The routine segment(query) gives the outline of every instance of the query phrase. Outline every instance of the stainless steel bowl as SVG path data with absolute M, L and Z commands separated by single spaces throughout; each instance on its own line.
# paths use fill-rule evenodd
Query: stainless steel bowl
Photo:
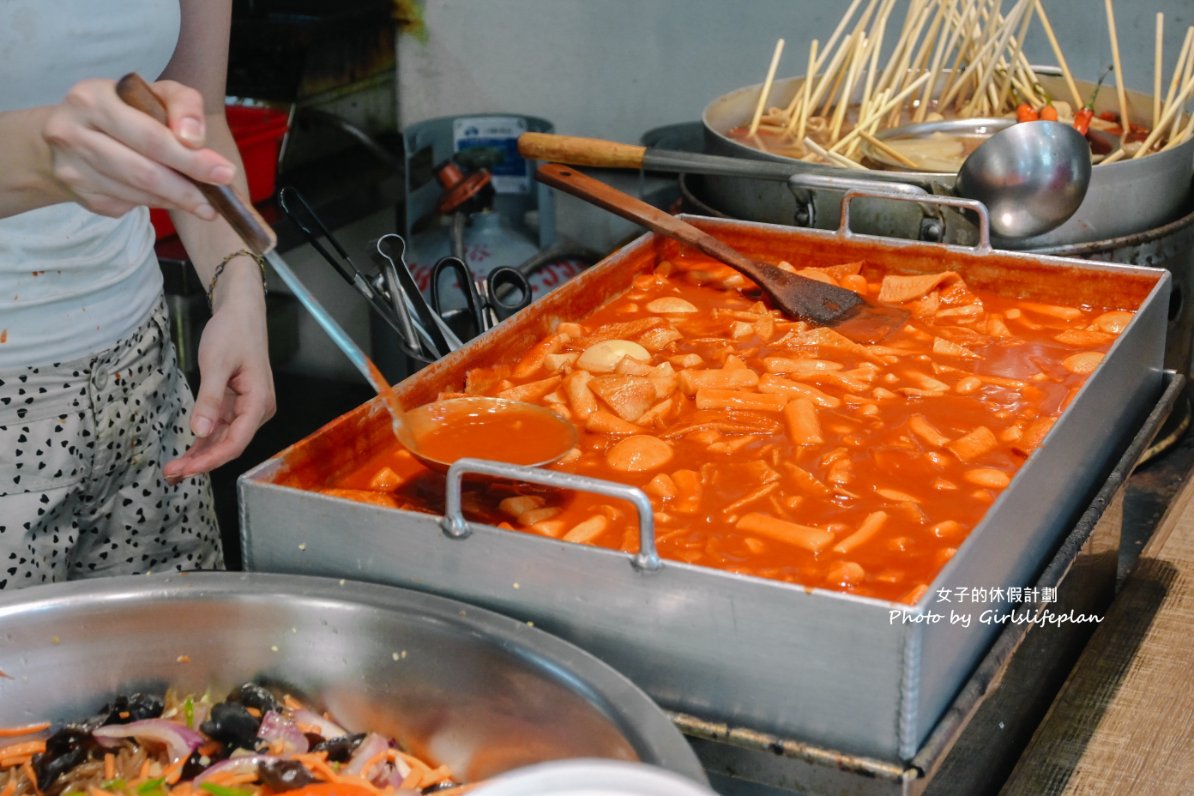
M 173 686 L 184 691 L 223 690 L 252 678 L 281 682 L 316 700 L 349 729 L 376 729 L 447 765 L 470 782 L 524 765 L 563 758 L 590 757 L 651 762 L 703 784 L 707 781 L 693 751 L 661 710 L 630 681 L 588 653 L 522 622 L 458 602 L 404 589 L 323 578 L 240 573 L 199 573 L 73 582 L 0 593 L 0 726 L 86 718 L 115 694 Z
M 885 142 L 903 139 L 930 139 L 937 135 L 952 137 L 974 139 L 978 142 L 984 141 L 996 132 L 1005 129 L 1014 123 L 1012 119 L 994 118 L 975 118 L 973 119 L 951 119 L 928 122 L 908 124 L 879 131 L 873 138 Z M 868 161 L 873 161 L 881 168 L 898 172 L 912 170 L 883 150 L 868 141 L 864 141 L 860 148 Z M 965 159 L 964 153 L 957 161 L 957 165 L 948 171 L 956 173 Z

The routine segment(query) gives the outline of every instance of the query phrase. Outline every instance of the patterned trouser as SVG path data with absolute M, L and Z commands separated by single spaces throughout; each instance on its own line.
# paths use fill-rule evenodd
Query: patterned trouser
M 0 372 L 0 589 L 73 579 L 166 570 L 222 567 L 222 557 L 208 478 L 192 478 L 171 487 L 162 476 L 162 464 L 181 453 L 192 439 L 187 425 L 193 398 L 175 360 L 164 302 L 160 302 L 150 318 L 129 337 L 98 355 L 68 363 Z

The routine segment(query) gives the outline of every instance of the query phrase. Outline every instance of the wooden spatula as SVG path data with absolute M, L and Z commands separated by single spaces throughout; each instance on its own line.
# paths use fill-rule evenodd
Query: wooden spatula
M 826 326 L 833 326 L 848 337 L 865 342 L 876 342 L 904 324 L 909 314 L 901 309 L 874 305 L 853 291 L 785 271 L 773 265 L 753 260 L 711 235 L 666 212 L 567 166 L 549 163 L 539 167 L 536 176 L 540 181 L 642 225 L 655 232 L 694 247 L 743 274 L 756 283 L 780 310 L 791 317 Z

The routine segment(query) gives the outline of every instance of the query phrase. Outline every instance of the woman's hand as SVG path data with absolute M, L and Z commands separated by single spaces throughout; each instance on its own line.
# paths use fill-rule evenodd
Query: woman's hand
M 272 417 L 276 408 L 272 374 L 269 363 L 264 298 L 259 270 L 251 259 L 243 257 L 230 261 L 216 292 L 214 313 L 201 335 L 198 353 L 200 385 L 190 423 L 197 440 L 186 453 L 164 465 L 164 475 L 171 481 L 207 472 L 239 456 L 244 450 L 259 427 Z
M 204 220 L 214 220 L 216 213 L 197 188 L 181 175 L 206 183 L 231 184 L 237 169 L 227 158 L 205 147 L 206 127 L 203 94 L 169 79 L 152 84 L 152 89 L 166 106 L 170 127 L 164 127 L 149 116 L 126 105 L 117 95 L 113 80 L 86 80 L 74 85 L 62 102 L 50 110 L 40 131 L 50 153 L 50 178 L 65 200 L 74 201 L 99 214 L 117 217 L 140 205 L 185 210 Z

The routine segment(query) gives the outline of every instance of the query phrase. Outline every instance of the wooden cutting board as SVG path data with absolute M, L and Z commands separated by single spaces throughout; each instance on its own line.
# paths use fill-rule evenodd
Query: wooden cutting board
M 1194 794 L 1194 499 L 1194 481 L 1186 482 L 1131 573 L 1001 793 L 1012 794 Z

